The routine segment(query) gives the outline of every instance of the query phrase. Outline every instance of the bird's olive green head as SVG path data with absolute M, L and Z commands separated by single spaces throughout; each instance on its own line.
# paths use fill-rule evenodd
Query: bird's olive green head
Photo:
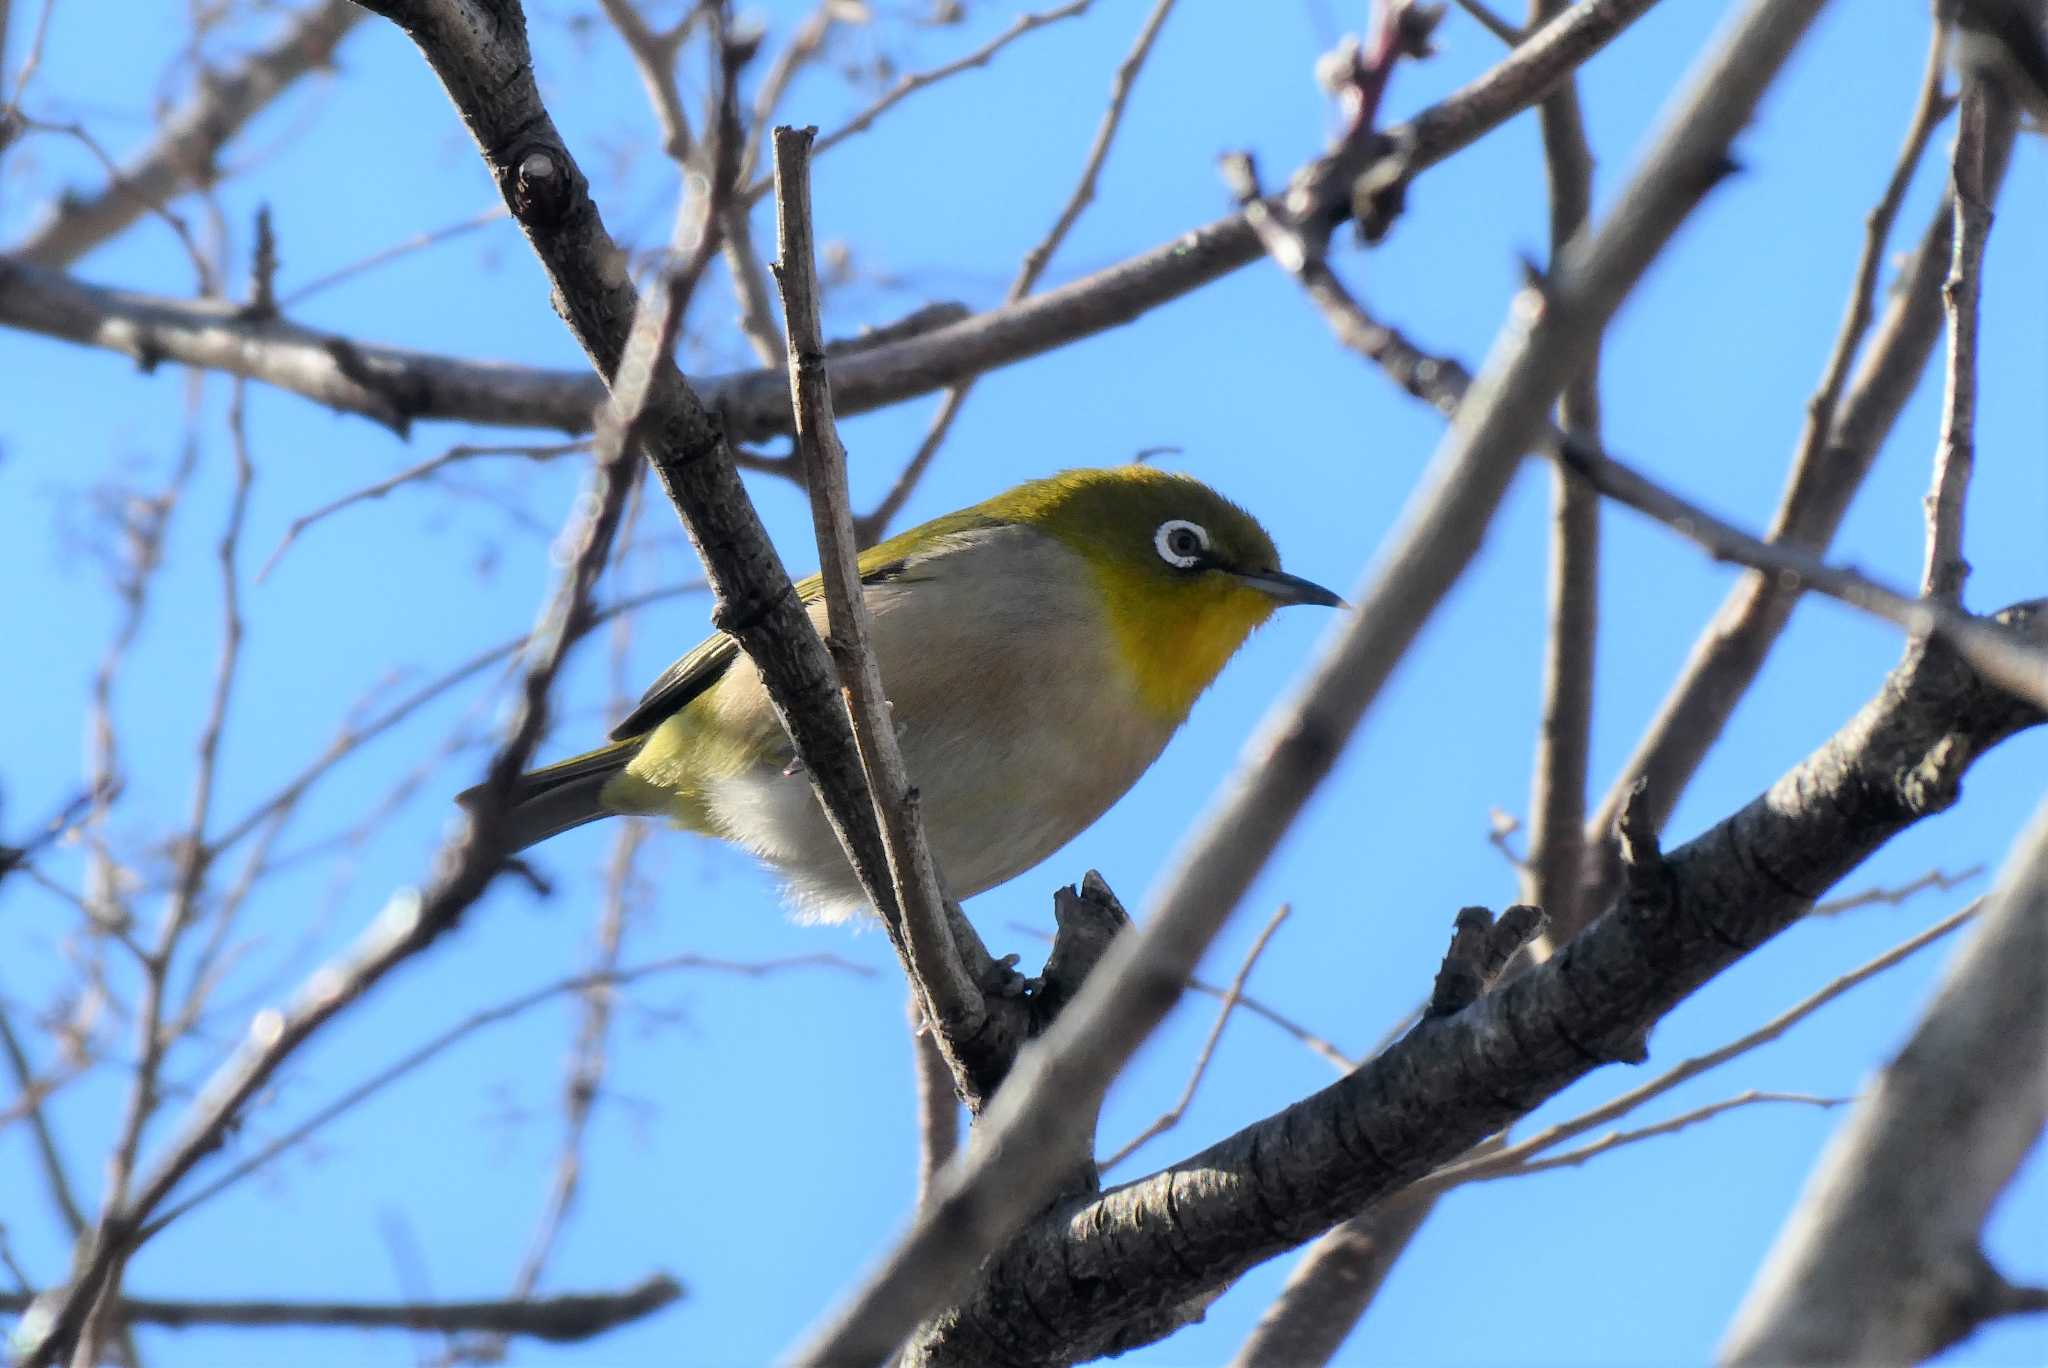
M 1118 648 L 1145 705 L 1178 721 L 1250 634 L 1279 606 L 1290 604 L 1338 605 L 1342 600 L 1325 588 L 1282 571 L 1274 542 L 1251 514 L 1193 478 L 1138 465 L 1073 471 L 1018 486 L 976 510 L 993 521 L 1026 524 L 1061 541 L 1080 555 L 1093 571 Z

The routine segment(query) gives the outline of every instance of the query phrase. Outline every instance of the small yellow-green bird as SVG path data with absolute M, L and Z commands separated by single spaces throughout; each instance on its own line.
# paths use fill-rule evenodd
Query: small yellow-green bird
M 1330 590 L 1281 570 L 1273 541 L 1251 515 L 1193 478 L 1135 465 L 1070 471 L 1026 484 L 893 537 L 859 556 L 878 663 L 910 777 L 921 791 L 929 844 L 952 896 L 964 898 L 1004 882 L 1045 858 L 1093 822 L 1148 769 L 1222 666 L 1279 605 L 1342 603 Z M 800 915 L 834 921 L 866 907 L 865 898 L 798 765 L 753 663 L 723 636 L 711 638 L 670 666 L 613 732 L 613 744 L 522 776 L 514 789 L 508 829 L 515 849 L 611 814 L 659 815 L 746 848 L 781 874 Z M 816 575 L 797 587 L 822 633 L 826 611 Z

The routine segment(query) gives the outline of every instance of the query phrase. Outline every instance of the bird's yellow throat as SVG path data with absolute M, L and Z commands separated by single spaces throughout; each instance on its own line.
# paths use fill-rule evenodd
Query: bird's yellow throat
M 1131 676 L 1141 704 L 1160 718 L 1179 723 L 1252 631 L 1269 619 L 1276 606 L 1271 596 L 1222 576 L 1204 577 L 1162 594 L 1155 574 L 1127 568 L 1104 557 L 1087 556 L 1102 589 L 1104 611 L 1113 630 L 1117 655 Z

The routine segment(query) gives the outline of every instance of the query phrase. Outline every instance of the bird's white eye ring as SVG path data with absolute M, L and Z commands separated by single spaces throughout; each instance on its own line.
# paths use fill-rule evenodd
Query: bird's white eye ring
M 1162 559 L 1176 568 L 1191 568 L 1197 565 L 1210 545 L 1208 534 L 1200 525 L 1186 520 L 1174 519 L 1161 524 L 1154 535 L 1155 548 Z

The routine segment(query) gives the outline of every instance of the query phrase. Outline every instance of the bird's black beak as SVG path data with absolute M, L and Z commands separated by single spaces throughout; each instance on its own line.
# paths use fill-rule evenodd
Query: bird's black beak
M 1348 606 L 1340 596 L 1328 589 L 1304 578 L 1276 570 L 1249 572 L 1233 572 L 1240 582 L 1268 595 L 1281 605 L 1316 605 L 1336 607 Z

